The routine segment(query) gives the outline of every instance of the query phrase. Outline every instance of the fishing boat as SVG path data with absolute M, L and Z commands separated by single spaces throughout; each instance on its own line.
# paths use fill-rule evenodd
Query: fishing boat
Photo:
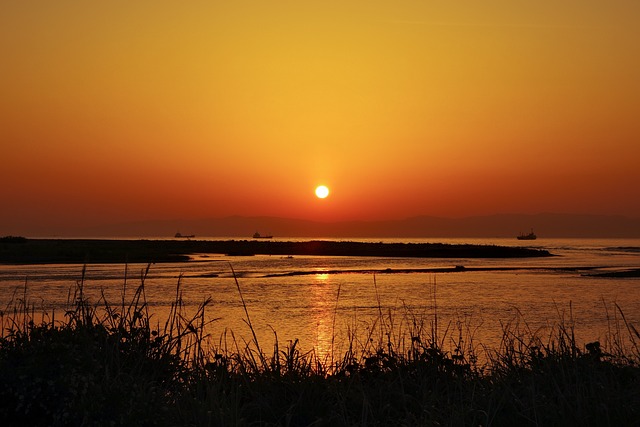
M 258 232 L 256 232 L 253 234 L 253 238 L 256 239 L 270 239 L 274 237 L 271 235 L 262 235 Z
M 535 240 L 537 237 L 535 233 L 534 233 L 532 229 L 531 232 L 526 234 L 524 233 L 522 233 L 519 235 L 517 237 L 518 240 Z
M 183 235 L 179 232 L 177 232 L 174 237 L 177 238 L 186 238 L 188 239 L 193 238 L 196 236 L 194 235 Z

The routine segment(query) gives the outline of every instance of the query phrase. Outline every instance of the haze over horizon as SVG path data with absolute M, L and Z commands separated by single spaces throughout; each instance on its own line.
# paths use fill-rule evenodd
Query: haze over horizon
M 149 238 L 172 239 L 176 233 L 201 239 L 216 238 L 250 239 L 254 232 L 272 236 L 276 239 L 297 238 L 321 239 L 327 238 L 512 238 L 535 229 L 540 238 L 640 238 L 640 218 L 630 218 L 621 216 L 585 215 L 543 213 L 532 215 L 504 214 L 455 218 L 420 216 L 395 220 L 373 221 L 343 221 L 327 222 L 290 218 L 262 216 L 256 217 L 233 216 L 201 219 L 170 219 L 101 224 L 90 226 L 70 226 L 57 228 L 52 232 L 49 226 L 33 226 L 10 233 L 0 227 L 0 235 L 20 235 L 31 238 L 123 238 L 128 239 Z
M 275 217 L 321 222 L 386 221 L 423 216 L 462 218 L 513 212 L 530 215 L 548 212 L 640 218 L 640 78 L 640 1 L 591 2 L 542 0 L 531 4 L 506 1 L 439 3 L 427 1 L 259 1 L 174 3 L 169 1 L 95 2 L 38 0 L 0 3 L 0 142 L 1 152 L 0 183 L 0 234 L 18 234 L 33 229 L 57 230 L 176 218 Z M 313 194 L 317 185 L 326 185 L 331 193 L 323 200 Z

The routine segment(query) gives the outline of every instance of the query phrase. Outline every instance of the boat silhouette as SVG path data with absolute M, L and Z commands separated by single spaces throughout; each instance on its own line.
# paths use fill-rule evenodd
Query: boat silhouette
M 262 235 L 258 232 L 257 231 L 253 234 L 253 238 L 258 239 L 270 239 L 274 237 L 271 235 Z
M 537 239 L 537 237 L 535 233 L 534 234 L 533 230 L 532 228 L 531 232 L 526 234 L 522 233 L 519 235 L 517 237 L 518 240 L 533 240 Z
M 183 235 L 179 232 L 177 232 L 174 237 L 177 238 L 185 238 L 190 239 L 188 238 L 193 238 L 196 236 L 194 235 Z

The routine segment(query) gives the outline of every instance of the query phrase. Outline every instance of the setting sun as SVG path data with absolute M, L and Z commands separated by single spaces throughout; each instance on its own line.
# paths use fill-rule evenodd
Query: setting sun
M 323 185 L 319 185 L 315 190 L 315 193 L 318 198 L 322 199 L 326 198 L 329 194 L 329 188 Z
M 0 144 L 2 155 L 0 185 L 0 210 L 0 235 L 78 236 L 86 230 L 146 220 L 215 219 L 230 217 L 275 217 L 327 222 L 392 220 L 424 216 L 455 218 L 511 213 L 533 215 L 544 212 L 640 217 L 640 150 L 637 114 L 640 108 L 640 55 L 636 54 L 640 37 L 640 1 L 586 2 L 476 2 L 381 1 L 353 2 L 309 0 L 290 7 L 289 2 L 204 2 L 142 1 L 126 7 L 119 2 L 33 2 L 0 2 L 0 53 L 4 62 L 0 80 Z M 524 221 L 522 232 L 534 226 Z

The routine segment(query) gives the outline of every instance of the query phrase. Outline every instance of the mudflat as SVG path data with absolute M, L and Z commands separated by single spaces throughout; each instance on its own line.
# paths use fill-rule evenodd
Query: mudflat
M 301 242 L 279 241 L 235 240 L 111 240 L 89 239 L 0 239 L 0 263 L 9 264 L 52 263 L 93 263 L 172 262 L 189 261 L 192 254 L 223 254 L 231 256 L 268 255 L 372 256 L 395 257 L 456 258 L 515 258 L 552 256 L 548 251 L 522 247 L 512 247 L 488 245 L 426 243 L 382 243 L 316 240 Z

